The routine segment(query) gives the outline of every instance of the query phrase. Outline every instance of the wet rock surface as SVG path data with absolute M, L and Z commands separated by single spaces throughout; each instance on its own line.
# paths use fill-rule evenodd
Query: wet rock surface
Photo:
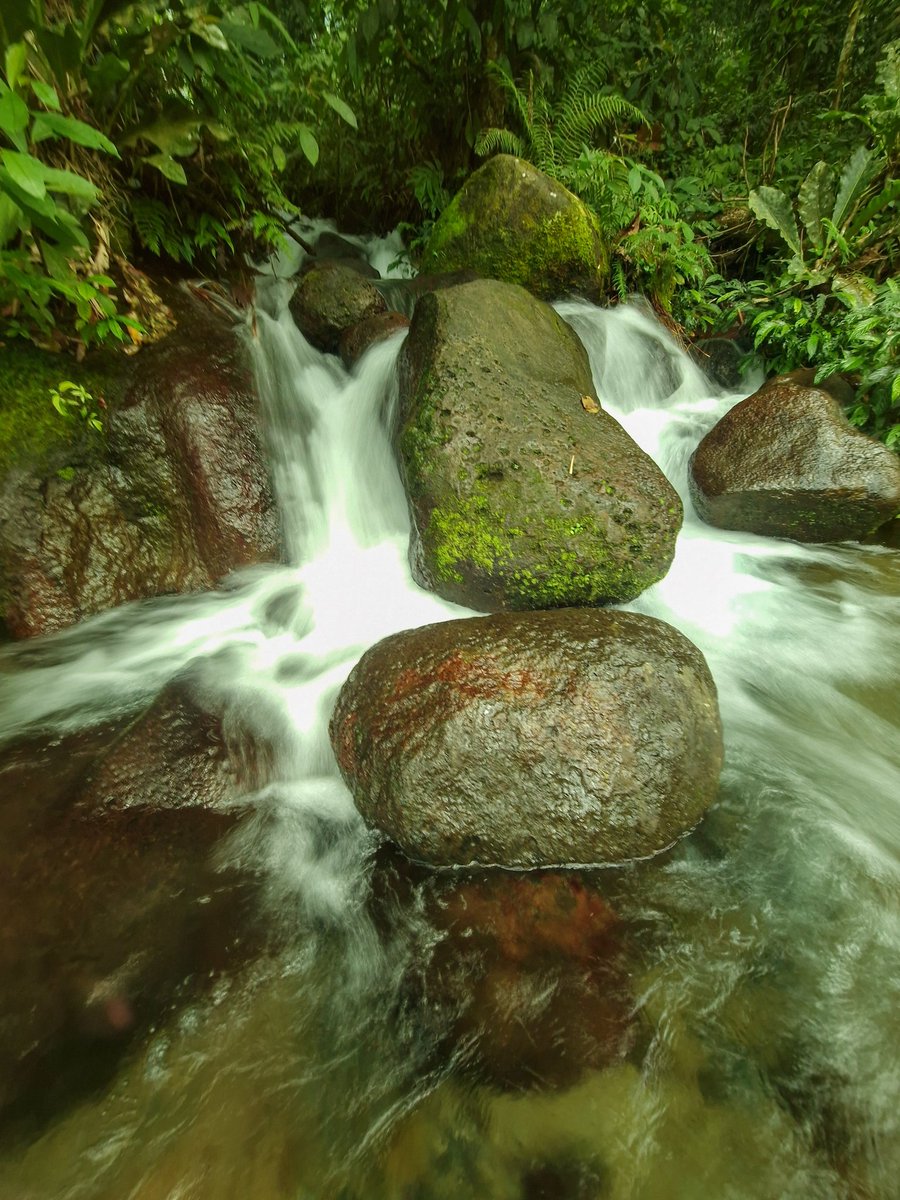
M 485 279 L 428 294 L 420 299 L 400 358 L 401 396 L 397 444 L 413 522 L 411 559 L 418 582 L 450 600 L 483 611 L 621 602 L 632 598 L 663 576 L 670 565 L 682 514 L 680 499 L 658 468 L 596 401 L 587 356 L 576 335 L 551 308 L 515 286 Z
M 218 869 L 211 851 L 244 815 L 236 801 L 242 782 L 219 717 L 197 706 L 186 687 L 173 685 L 142 715 L 123 728 L 121 721 L 46 744 L 38 754 L 34 744 L 6 750 L 0 763 L 0 781 L 5 785 L 0 908 L 0 1124 L 3 1136 L 14 1135 L 21 1121 L 38 1124 L 77 1094 L 103 1084 L 134 1037 L 172 1006 L 187 1000 L 245 959 L 260 939 L 251 914 L 256 882 L 232 869 Z
M 277 561 L 281 555 L 278 520 L 258 428 L 258 406 L 243 348 L 229 325 L 201 305 L 182 297 L 179 330 L 132 360 L 123 403 L 110 414 L 105 442 L 89 461 L 71 467 L 64 459 L 39 468 L 17 463 L 0 480 L 0 596 L 5 624 L 14 637 L 29 637 L 53 631 L 132 599 L 211 588 L 232 570 L 259 562 Z
M 290 300 L 290 310 L 299 329 L 311 344 L 322 351 L 338 353 L 341 334 L 361 321 L 386 311 L 386 302 L 373 283 L 357 271 L 341 263 L 323 263 L 316 266 L 301 278 Z
M 608 274 L 608 252 L 597 220 L 586 205 L 558 182 L 523 160 L 503 154 L 494 156 L 472 174 L 436 222 L 423 255 L 422 270 L 426 273 L 471 269 L 486 277 L 523 285 L 534 294 L 551 300 L 574 292 L 597 300 Z
M 341 334 L 339 345 L 340 355 L 346 367 L 352 368 L 370 347 L 409 327 L 409 319 L 398 312 L 385 312 L 365 319 L 352 326 Z
M 624 925 L 590 880 L 575 872 L 535 872 L 524 876 L 499 871 L 470 875 L 424 873 L 417 881 L 412 865 L 390 860 L 379 864 L 373 884 L 379 925 L 389 928 L 414 910 L 425 923 L 423 938 L 431 946 L 415 954 L 402 987 L 404 1002 L 423 1010 L 423 1019 L 433 1024 L 442 1059 L 453 1058 L 462 1074 L 504 1091 L 552 1090 L 571 1086 L 588 1070 L 602 1069 L 625 1059 L 635 1041 L 634 1001 L 626 963 Z
M 573 609 L 554 612 L 511 614 L 442 623 L 388 637 L 365 654 L 341 690 L 329 729 L 340 769 L 364 818 L 417 860 L 437 865 L 490 864 L 518 867 L 620 862 L 656 853 L 694 825 L 715 796 L 722 759 L 722 744 L 715 689 L 702 655 L 686 638 L 665 623 L 632 613 Z
M 900 459 L 885 446 L 854 429 L 845 419 L 839 401 L 822 389 L 803 386 L 785 377 L 773 380 L 729 411 L 702 440 L 690 462 L 690 494 L 699 516 L 710 525 L 805 542 L 823 542 L 862 539 L 900 511 Z

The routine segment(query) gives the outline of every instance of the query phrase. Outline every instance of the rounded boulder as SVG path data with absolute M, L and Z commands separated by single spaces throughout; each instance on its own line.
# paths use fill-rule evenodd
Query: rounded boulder
M 773 380 L 730 410 L 701 441 L 690 462 L 690 497 L 701 519 L 717 527 L 806 542 L 860 540 L 900 512 L 900 459 L 885 446 L 850 426 L 837 399 L 822 388 L 812 388 L 783 377 Z
M 437 865 L 492 864 L 521 868 L 621 862 L 656 854 L 694 826 L 715 795 L 723 756 L 715 686 L 701 652 L 674 628 L 653 618 L 622 611 L 567 609 L 450 621 L 390 636 L 365 653 L 340 692 L 329 731 L 341 771 L 364 818 L 398 844 L 410 858 Z

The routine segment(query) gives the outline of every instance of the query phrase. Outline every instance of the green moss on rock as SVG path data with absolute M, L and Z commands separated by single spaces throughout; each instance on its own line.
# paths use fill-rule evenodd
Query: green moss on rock
M 536 295 L 551 299 L 572 291 L 591 296 L 598 296 L 608 275 L 609 255 L 598 221 L 586 205 L 556 181 L 520 159 L 499 154 L 473 174 L 436 223 L 423 257 L 423 270 L 431 272 L 470 269 L 488 277 L 522 285 Z
M 50 391 L 65 379 L 82 384 L 95 399 L 104 398 L 116 387 L 117 373 L 105 364 L 85 366 L 63 356 L 42 351 L 25 343 L 0 346 L 0 477 L 12 466 L 29 464 L 43 466 L 77 448 L 80 456 L 100 448 L 101 439 L 90 432 L 80 420 L 60 415 L 51 404 Z

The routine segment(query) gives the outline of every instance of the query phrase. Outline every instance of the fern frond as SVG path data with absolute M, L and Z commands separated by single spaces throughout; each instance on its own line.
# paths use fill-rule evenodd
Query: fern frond
M 488 74 L 498 82 L 515 112 L 516 117 L 526 132 L 526 139 L 530 138 L 531 127 L 533 123 L 533 109 L 532 98 L 534 91 L 534 85 L 533 76 L 529 73 L 529 85 L 527 93 L 518 86 L 509 72 L 500 62 L 490 62 L 488 66 Z
M 618 95 L 595 93 L 591 95 L 579 94 L 570 89 L 561 100 L 556 120 L 557 139 L 561 153 L 567 158 L 575 158 L 584 146 L 589 146 L 593 143 L 595 132 L 598 128 L 612 124 L 618 119 L 624 119 L 630 122 L 647 123 L 645 116 L 639 109 Z
M 496 153 L 504 153 L 519 157 L 527 157 L 525 145 L 522 138 L 506 129 L 490 128 L 480 132 L 475 143 L 475 151 L 481 157 L 487 157 Z
M 169 223 L 167 210 L 163 204 L 149 197 L 135 195 L 131 200 L 131 213 L 136 233 L 142 245 L 154 255 L 159 255 L 166 239 L 167 227 Z

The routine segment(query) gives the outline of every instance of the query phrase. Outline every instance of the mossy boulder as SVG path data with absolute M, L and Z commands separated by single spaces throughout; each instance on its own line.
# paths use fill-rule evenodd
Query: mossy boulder
M 578 338 L 552 308 L 515 285 L 482 279 L 421 297 L 401 357 L 399 456 L 412 514 L 412 562 L 418 581 L 450 600 L 483 611 L 590 605 L 627 601 L 661 578 L 669 568 L 682 515 L 680 499 L 657 467 L 596 401 L 587 355 Z
M 360 322 L 387 310 L 386 302 L 372 282 L 342 263 L 326 262 L 312 268 L 301 279 L 290 301 L 290 310 L 299 329 L 313 346 L 326 352 L 338 353 L 341 333 Z
M 823 389 L 804 386 L 788 377 L 778 377 L 730 410 L 701 441 L 690 462 L 690 487 L 693 504 L 702 520 L 719 527 L 805 542 L 858 541 L 900 513 L 900 459 L 885 446 L 850 426 L 837 399 Z
M 423 272 L 472 270 L 483 276 L 520 284 L 536 295 L 550 300 L 574 292 L 595 300 L 602 293 L 609 271 L 609 254 L 599 223 L 587 206 L 562 185 L 527 162 L 508 155 L 496 155 L 475 171 L 440 217 L 431 234 L 422 259 Z
M 714 684 L 701 652 L 674 628 L 656 619 L 624 611 L 571 608 L 554 612 L 512 613 L 445 622 L 390 636 L 365 653 L 340 692 L 329 731 L 340 769 L 364 818 L 417 860 L 439 865 L 493 864 L 521 868 L 619 862 L 659 852 L 696 823 L 715 795 L 722 761 L 722 739 Z

